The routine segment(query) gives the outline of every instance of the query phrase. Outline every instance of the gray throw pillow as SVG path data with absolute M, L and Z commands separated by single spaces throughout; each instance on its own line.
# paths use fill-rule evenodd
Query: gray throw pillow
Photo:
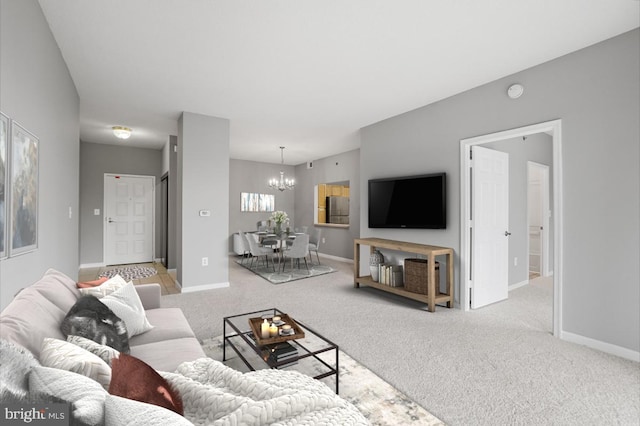
M 66 338 L 70 335 L 78 335 L 89 339 L 101 344 L 112 347 L 120 352 L 128 353 L 130 352 L 127 329 L 124 321 L 119 317 L 107 306 L 94 296 L 88 295 L 79 298 L 77 302 L 73 305 L 61 323 L 60 329 Z

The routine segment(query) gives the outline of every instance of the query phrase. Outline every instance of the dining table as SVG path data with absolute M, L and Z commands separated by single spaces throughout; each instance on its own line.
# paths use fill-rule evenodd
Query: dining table
M 258 240 L 261 245 L 265 247 L 270 247 L 274 249 L 274 253 L 276 253 L 278 260 L 278 272 L 283 264 L 285 245 L 291 244 L 297 235 L 304 235 L 304 233 L 298 232 L 282 231 L 277 233 L 274 231 L 259 231 L 255 233 L 258 235 Z

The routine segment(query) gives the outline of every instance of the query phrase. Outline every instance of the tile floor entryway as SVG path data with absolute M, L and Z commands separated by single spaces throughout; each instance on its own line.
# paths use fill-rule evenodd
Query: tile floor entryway
M 149 262 L 149 263 L 122 265 L 112 265 L 105 267 L 80 268 L 78 281 L 89 281 L 97 279 L 103 271 L 114 268 L 118 266 L 130 266 L 151 267 L 155 268 L 158 272 L 157 274 L 145 278 L 131 280 L 135 284 L 158 283 L 161 287 L 161 294 L 163 295 L 180 293 L 180 289 L 175 285 L 175 271 L 167 271 L 167 270 L 162 263 Z

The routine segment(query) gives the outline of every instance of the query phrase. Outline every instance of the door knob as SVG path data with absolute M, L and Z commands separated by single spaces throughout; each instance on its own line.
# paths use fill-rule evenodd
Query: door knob
M 114 219 L 113 221 L 110 217 L 107 219 L 108 223 L 115 223 Z
M 506 236 L 510 236 L 512 234 L 510 232 L 506 231 L 505 231 L 504 235 Z

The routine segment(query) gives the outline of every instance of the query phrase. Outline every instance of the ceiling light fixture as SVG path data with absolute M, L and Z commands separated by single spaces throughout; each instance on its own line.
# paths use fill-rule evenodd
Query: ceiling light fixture
M 283 191 L 289 189 L 293 189 L 295 185 L 294 179 L 285 179 L 283 170 L 280 170 L 280 179 L 274 178 L 270 179 L 268 184 L 270 188 L 275 188 L 279 190 L 279 191 Z M 284 167 L 284 158 L 283 154 L 285 147 L 280 146 L 281 154 L 281 163 Z
M 113 126 L 112 129 L 113 133 L 117 138 L 122 139 L 128 139 L 131 135 L 132 131 L 130 128 L 121 126 Z

